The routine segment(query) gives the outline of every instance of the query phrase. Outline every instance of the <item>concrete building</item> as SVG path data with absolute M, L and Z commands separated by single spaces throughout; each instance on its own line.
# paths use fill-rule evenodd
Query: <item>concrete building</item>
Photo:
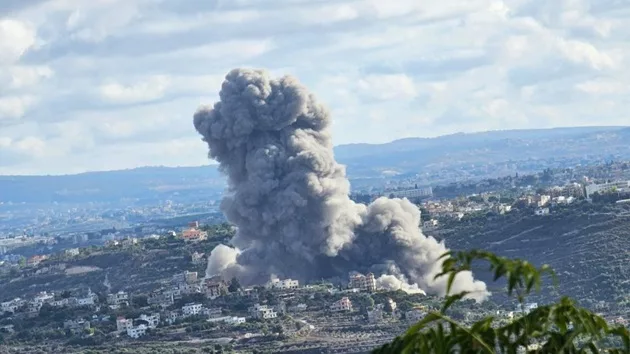
M 352 311 L 352 303 L 348 297 L 343 297 L 343 298 L 335 302 L 330 306 L 330 310 L 334 312 L 337 312 Z
M 227 285 L 220 276 L 214 276 L 204 280 L 202 287 L 203 291 L 208 298 L 213 299 L 220 297 L 227 294 L 228 285 Z
M 118 317 L 116 323 L 117 332 L 126 332 L 128 328 L 133 328 L 133 320 L 131 319 L 127 319 L 123 317 Z
M 542 216 L 551 214 L 549 208 L 539 208 L 535 211 L 535 215 Z
M 266 288 L 269 289 L 276 289 L 280 290 L 295 289 L 299 288 L 299 284 L 298 280 L 286 279 L 282 280 L 278 279 L 272 279 L 266 284 Z
M 147 326 L 143 325 L 140 325 L 136 327 L 127 328 L 126 332 L 128 336 L 132 338 L 137 339 L 145 335 L 147 330 Z
M 369 292 L 374 292 L 376 289 L 376 282 L 375 277 L 373 273 L 369 273 L 366 275 L 355 273 L 350 276 L 349 288 L 354 288 Z
M 107 297 L 107 304 L 113 309 L 117 309 L 121 307 L 122 306 L 129 306 L 129 298 L 128 293 L 123 291 L 119 291 L 118 293 L 113 294 L 109 294 Z
M 600 194 L 610 192 L 626 192 L 630 191 L 630 181 L 616 181 L 614 182 L 605 183 L 599 184 L 590 184 L 585 187 L 586 197 L 588 199 L 592 198 L 592 195 L 596 193 Z
M 141 314 L 137 320 L 137 321 L 141 321 L 145 322 L 147 327 L 151 329 L 155 329 L 159 325 L 160 319 L 160 315 L 159 313 L 155 313 L 151 315 L 149 315 Z
M 78 248 L 73 248 L 65 250 L 65 254 L 66 256 L 71 257 L 77 256 L 81 253 L 80 252 Z
M 277 318 L 277 314 L 274 310 L 273 308 L 269 307 L 266 305 L 255 304 L 254 306 L 249 309 L 249 313 L 255 318 L 260 319 L 270 319 Z
M 182 307 L 182 312 L 184 316 L 193 316 L 201 314 L 202 308 L 202 304 L 191 303 L 187 304 Z
M 168 307 L 174 304 L 174 296 L 172 292 L 168 291 L 159 290 L 151 293 L 148 297 L 148 303 L 151 305 L 157 305 L 164 308 Z
M 81 319 L 79 320 L 69 320 L 64 322 L 64 329 L 69 330 L 73 334 L 77 335 L 78 334 L 84 333 L 90 329 L 91 325 L 89 321 L 86 321 Z
M 396 191 L 392 191 L 386 192 L 386 196 L 387 195 L 392 198 L 407 198 L 411 199 L 418 198 L 431 197 L 433 194 L 432 187 L 428 187 L 424 188 L 417 188 L 405 190 Z
M 384 309 L 383 311 L 384 306 L 382 304 L 378 304 L 373 310 L 369 310 L 367 311 L 368 321 L 370 323 L 378 323 L 383 321 L 384 317 Z

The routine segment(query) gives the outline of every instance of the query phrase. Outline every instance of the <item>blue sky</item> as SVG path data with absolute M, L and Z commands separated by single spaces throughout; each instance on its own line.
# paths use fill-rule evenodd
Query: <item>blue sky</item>
M 0 0 L 0 174 L 53 174 L 154 165 L 198 165 L 207 163 L 206 148 L 192 127 L 192 115 L 199 105 L 214 103 L 222 78 L 231 67 L 264 67 L 277 74 L 296 74 L 332 111 L 334 144 L 354 142 L 386 142 L 397 138 L 500 129 L 590 125 L 627 125 L 629 74 L 627 70 L 630 51 L 630 3 L 618 0 L 448 0 L 429 2 L 414 0 L 198 0 Z

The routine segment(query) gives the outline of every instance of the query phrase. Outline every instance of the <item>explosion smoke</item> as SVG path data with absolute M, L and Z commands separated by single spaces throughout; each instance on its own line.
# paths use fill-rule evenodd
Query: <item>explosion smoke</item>
M 408 200 L 380 198 L 367 206 L 353 202 L 349 197 L 350 187 L 344 167 L 335 161 L 329 127 L 330 117 L 326 109 L 295 79 L 288 76 L 273 80 L 264 70 L 235 69 L 228 73 L 220 91 L 220 100 L 211 107 L 201 107 L 194 116 L 194 125 L 209 147 L 209 157 L 219 162 L 220 168 L 228 177 L 228 192 L 220 205 L 228 220 L 239 228 L 232 242 L 235 248 L 220 246 L 212 250 L 208 263 L 208 275 L 221 274 L 226 278 L 237 277 L 244 285 L 266 282 L 272 274 L 304 281 L 346 275 L 351 271 L 372 271 L 378 276 L 380 285 L 445 295 L 446 277 L 432 279 L 441 269 L 439 258 L 447 250 L 444 244 L 421 233 L 419 209 Z M 489 294 L 484 283 L 473 279 L 472 273 L 464 272 L 456 277 L 452 292 L 471 291 L 471 298 L 482 300 Z

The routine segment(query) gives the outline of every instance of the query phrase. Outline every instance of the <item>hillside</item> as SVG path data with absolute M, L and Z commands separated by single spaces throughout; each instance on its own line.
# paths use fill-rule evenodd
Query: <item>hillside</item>
M 380 183 L 383 177 L 423 174 L 427 183 L 445 183 L 457 179 L 495 177 L 514 173 L 539 171 L 547 167 L 565 167 L 613 158 L 630 158 L 630 150 L 626 147 L 630 137 L 630 128 L 612 127 L 587 127 L 532 130 L 497 131 L 467 134 L 457 134 L 432 138 L 412 138 L 399 140 L 384 144 L 360 144 L 342 145 L 335 148 L 336 159 L 347 166 L 348 174 L 354 187 L 371 186 Z M 97 172 L 63 176 L 0 176 L 0 202 L 16 202 L 39 203 L 62 202 L 78 203 L 91 202 L 122 202 L 129 200 L 151 201 L 168 199 L 182 201 L 206 199 L 219 196 L 225 186 L 225 179 L 214 166 L 197 167 L 147 167 L 121 171 Z
M 526 259 L 537 265 L 550 264 L 557 272 L 561 293 L 586 301 L 620 301 L 630 293 L 630 210 L 627 206 L 601 205 L 586 204 L 556 210 L 554 214 L 547 216 L 535 216 L 530 212 L 515 212 L 502 216 L 495 216 L 490 220 L 483 216 L 459 223 L 435 233 L 437 237 L 445 239 L 447 246 L 457 249 L 485 249 L 507 257 Z

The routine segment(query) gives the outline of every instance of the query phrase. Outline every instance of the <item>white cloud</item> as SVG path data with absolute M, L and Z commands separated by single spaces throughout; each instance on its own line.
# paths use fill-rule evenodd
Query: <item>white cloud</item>
M 17 119 L 22 118 L 33 103 L 35 103 L 35 98 L 31 96 L 9 96 L 5 97 L 0 97 L 0 123 L 4 120 Z
M 359 0 L 320 1 L 290 0 L 245 0 L 202 2 L 186 2 L 143 0 L 51 0 L 25 7 L 0 20 L 0 173 L 20 172 L 41 173 L 163 164 L 197 164 L 205 161 L 205 148 L 190 125 L 191 115 L 200 103 L 212 104 L 226 72 L 236 66 L 267 67 L 275 74 L 289 72 L 297 75 L 332 111 L 335 142 L 381 142 L 407 136 L 432 136 L 460 131 L 598 124 L 628 124 L 623 115 L 630 107 L 622 98 L 630 91 L 630 74 L 624 70 L 629 64 L 630 46 L 626 35 L 630 30 L 630 6 L 587 0 L 447 0 L 438 2 Z
M 417 92 L 413 81 L 409 76 L 402 74 L 392 74 L 388 75 L 369 75 L 358 80 L 357 86 L 361 94 L 367 97 L 379 100 L 393 100 L 395 99 L 404 100 L 413 98 L 417 96 Z
M 28 23 L 13 19 L 0 19 L 0 65 L 11 64 L 15 62 L 30 48 L 35 44 L 36 38 L 36 32 Z
M 155 76 L 147 78 L 145 81 L 129 85 L 124 85 L 117 83 L 111 83 L 103 85 L 99 88 L 100 95 L 105 101 L 115 103 L 136 103 L 150 101 L 162 98 L 169 85 L 169 79 L 164 76 Z

